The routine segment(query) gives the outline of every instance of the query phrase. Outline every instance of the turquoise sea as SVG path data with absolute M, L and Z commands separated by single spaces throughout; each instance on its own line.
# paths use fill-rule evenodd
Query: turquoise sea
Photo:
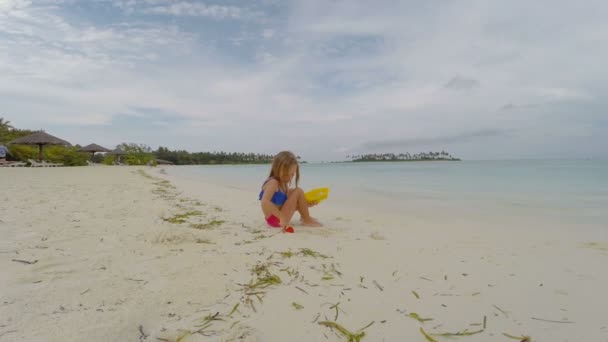
M 608 234 L 608 160 L 518 160 L 514 161 L 410 162 L 330 163 L 302 163 L 300 184 L 305 190 L 326 185 L 331 188 L 330 199 L 326 204 L 338 208 L 348 208 L 373 214 L 389 213 L 393 215 L 442 222 L 447 220 L 482 221 L 494 224 L 507 221 L 529 224 L 558 225 L 579 228 L 605 229 Z M 220 165 L 216 166 L 195 166 L 171 167 L 170 172 L 173 176 L 216 183 L 251 192 L 252 199 L 256 199 L 261 185 L 268 175 L 270 165 Z

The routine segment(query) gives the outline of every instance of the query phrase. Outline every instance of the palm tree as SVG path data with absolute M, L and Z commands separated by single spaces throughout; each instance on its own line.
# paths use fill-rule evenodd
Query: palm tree
M 14 128 L 10 123 L 10 121 L 3 119 L 5 118 L 0 117 L 0 130 L 7 130 L 7 131 Z

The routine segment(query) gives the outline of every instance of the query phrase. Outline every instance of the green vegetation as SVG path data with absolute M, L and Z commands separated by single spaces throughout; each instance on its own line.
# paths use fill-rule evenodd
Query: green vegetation
M 201 211 L 190 211 L 188 212 L 174 215 L 174 216 L 167 218 L 163 218 L 163 220 L 170 223 L 177 224 L 185 223 L 187 218 L 193 216 L 199 216 L 203 214 Z
M 345 157 L 353 162 L 367 162 L 390 161 L 460 161 L 460 158 L 455 158 L 445 151 L 440 152 L 432 152 L 424 153 L 426 152 L 415 154 L 405 153 L 393 154 L 395 153 L 373 154 L 356 155 L 350 156 Z
M 156 150 L 152 150 L 149 146 L 143 144 L 127 143 L 122 143 L 116 147 L 127 153 L 126 155 L 120 156 L 120 161 L 125 164 L 130 165 L 147 165 L 149 162 L 155 164 L 157 159 L 165 160 L 173 163 L 176 165 L 204 165 L 227 164 L 266 164 L 272 161 L 273 156 L 249 153 L 204 152 L 191 153 L 183 150 L 177 151 L 172 151 L 165 147 L 160 147 Z M 116 161 L 117 157 L 113 155 L 95 155 L 93 161 L 99 163 L 110 165 Z
M 4 119 L 4 118 L 0 117 L 0 143 L 8 143 L 8 142 L 21 137 L 34 133 L 34 131 L 28 130 L 24 130 L 15 128 L 11 125 L 10 121 Z
M 291 251 L 287 251 L 283 252 L 276 252 L 284 258 L 290 258 L 294 256 L 295 254 Z
M 422 323 L 426 322 L 427 321 L 431 321 L 434 319 L 432 318 L 424 318 L 420 317 L 417 313 L 413 312 L 409 314 L 408 317 L 412 318 Z
M 322 321 L 317 324 L 324 326 L 334 329 L 341 333 L 346 339 L 349 342 L 360 342 L 363 337 L 365 336 L 365 332 L 363 330 L 372 325 L 375 322 L 372 322 L 363 328 L 358 330 L 358 333 L 353 333 L 348 330 L 335 322 L 327 321 Z
M 296 255 L 304 256 L 306 257 L 321 258 L 325 259 L 330 257 L 317 252 L 309 248 L 301 248 L 299 252 L 297 253 L 292 252 L 291 250 L 282 252 L 275 252 L 284 258 L 290 258 Z
M 315 258 L 319 257 L 322 258 L 329 258 L 328 256 L 321 254 L 311 249 L 307 248 L 301 248 L 300 250 L 300 254 L 303 256 L 309 256 Z
M 152 162 L 156 159 L 155 155 L 152 153 L 152 149 L 148 146 L 143 144 L 127 143 L 123 143 L 119 145 L 118 144 L 117 148 L 127 153 L 126 155 L 120 157 L 120 161 L 128 165 L 145 165 Z
M 438 341 L 433 338 L 427 333 L 426 333 L 422 327 L 420 327 L 420 331 L 426 339 L 429 342 L 436 342 Z
M 86 162 L 89 158 L 90 154 L 77 151 L 80 146 L 46 146 L 43 150 L 43 159 L 48 162 L 55 163 L 59 163 L 65 166 L 81 166 L 86 165 Z M 38 146 L 14 145 L 9 145 L 9 160 L 12 160 L 26 162 L 30 159 L 34 160 L 38 160 Z
M 77 151 L 81 146 L 70 146 L 66 147 L 60 146 L 46 146 L 43 150 L 43 157 L 45 161 L 53 163 L 59 163 L 68 166 L 73 166 L 86 165 L 86 160 L 91 156 L 87 153 L 82 153 Z M 38 160 L 38 146 L 16 145 L 8 145 L 9 153 L 6 159 L 13 161 L 18 161 L 27 162 L 29 159 Z M 6 144 L 13 140 L 35 133 L 35 131 L 14 128 L 8 120 L 0 117 L 0 143 Z
M 277 285 L 282 283 L 282 282 L 279 276 L 268 273 L 263 276 L 259 277 L 257 281 L 256 282 L 252 282 L 249 284 L 247 284 L 247 288 L 251 290 L 259 288 L 265 288 L 272 285 Z
M 274 156 L 265 154 L 226 152 L 197 152 L 193 153 L 182 150 L 172 151 L 165 147 L 160 147 L 155 151 L 145 144 L 128 143 L 124 142 L 115 147 L 127 153 L 121 156 L 98 154 L 92 155 L 87 152 L 76 152 L 82 146 L 76 145 L 67 147 L 57 146 L 48 146 L 44 148 L 44 160 L 55 163 L 62 163 L 67 166 L 86 165 L 86 161 L 90 159 L 95 163 L 110 165 L 114 164 L 117 160 L 126 165 L 145 165 L 149 164 L 156 165 L 156 159 L 169 161 L 177 165 L 230 164 L 269 164 Z M 18 138 L 34 133 L 36 131 L 14 128 L 9 121 L 0 116 L 0 143 L 7 143 Z M 8 159 L 10 160 L 27 162 L 27 159 L 38 159 L 38 150 L 37 146 L 10 145 Z
M 231 317 L 236 311 L 237 313 L 238 308 L 240 304 L 241 303 L 237 303 L 230 312 L 227 316 Z
M 178 165 L 226 164 L 266 164 L 272 161 L 273 156 L 271 155 L 248 153 L 244 153 L 210 152 L 199 152 L 191 153 L 184 150 L 180 150 L 172 151 L 165 147 L 159 147 L 158 150 L 152 152 L 156 158 L 170 161 Z
M 209 229 L 218 226 L 222 225 L 225 221 L 223 220 L 216 220 L 214 219 L 206 223 L 200 223 L 192 224 L 189 226 L 195 229 Z
M 583 248 L 587 248 L 601 251 L 605 251 L 604 252 L 608 251 L 608 243 L 604 242 L 587 242 L 582 245 Z
M 469 336 L 477 334 L 484 332 L 484 330 L 483 329 L 474 331 L 469 331 L 465 329 L 464 331 L 461 331 L 453 333 L 448 333 L 450 332 L 445 333 L 433 334 L 435 335 L 445 337 L 450 337 L 465 336 Z

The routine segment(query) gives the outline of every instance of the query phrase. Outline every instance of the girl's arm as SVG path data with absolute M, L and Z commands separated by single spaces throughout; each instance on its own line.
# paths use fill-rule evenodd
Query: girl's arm
M 282 214 L 279 209 L 275 204 L 271 202 L 271 200 L 275 193 L 278 189 L 279 185 L 278 180 L 272 179 L 265 184 L 263 188 L 264 192 L 261 201 L 261 207 L 265 218 L 270 217 L 268 216 L 273 215 L 279 218 L 281 226 L 286 224 Z

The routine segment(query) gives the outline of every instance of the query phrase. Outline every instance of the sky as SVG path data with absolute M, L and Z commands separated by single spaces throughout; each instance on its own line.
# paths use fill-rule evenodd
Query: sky
M 93 142 L 111 148 L 123 142 L 197 151 L 251 152 L 273 154 L 288 148 L 309 161 L 343 160 L 346 156 L 370 153 L 413 153 L 444 150 L 464 159 L 567 158 L 608 158 L 608 1 L 517 0 L 501 1 L 435 0 L 422 1 L 394 0 L 200 0 L 0 0 L 0 116 L 19 128 L 41 129 L 75 144 L 86 145 Z

